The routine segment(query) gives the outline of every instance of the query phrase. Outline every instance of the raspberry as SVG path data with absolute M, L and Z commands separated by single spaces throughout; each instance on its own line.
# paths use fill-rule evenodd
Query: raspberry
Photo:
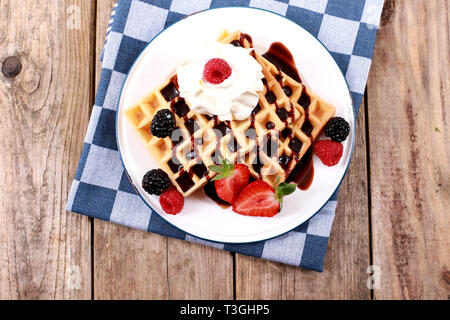
M 334 166 L 338 164 L 343 154 L 343 148 L 342 144 L 334 141 L 328 140 L 323 140 L 317 142 L 314 146 L 314 150 L 315 154 L 319 157 L 323 164 L 330 167 Z
M 229 78 L 232 72 L 231 68 L 225 60 L 219 58 L 215 58 L 208 61 L 205 66 L 203 76 L 205 81 L 212 84 L 219 84 Z
M 160 196 L 160 203 L 162 208 L 167 214 L 176 215 L 181 212 L 184 206 L 184 198 L 177 190 L 172 188 L 165 192 Z

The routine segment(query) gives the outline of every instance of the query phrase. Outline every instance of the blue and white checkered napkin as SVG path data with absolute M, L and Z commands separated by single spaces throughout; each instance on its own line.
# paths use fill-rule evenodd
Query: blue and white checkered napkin
M 285 16 L 303 27 L 323 42 L 330 51 L 348 80 L 357 113 L 362 99 L 367 79 L 384 0 L 232 0 L 228 1 L 210 0 L 120 0 L 114 9 L 105 47 L 102 55 L 103 65 L 100 82 L 81 158 L 68 199 L 67 210 L 96 218 L 163 235 L 208 245 L 225 250 L 293 265 L 318 271 L 322 271 L 325 254 L 337 203 L 337 195 L 316 215 L 308 222 L 287 234 L 274 239 L 258 243 L 233 245 L 214 243 L 198 239 L 179 230 L 170 225 L 148 207 L 135 192 L 127 177 L 121 162 L 116 142 L 115 127 L 116 109 L 121 88 L 127 73 L 134 61 L 149 41 L 163 29 L 189 14 L 209 8 L 229 6 L 248 6 L 266 9 Z

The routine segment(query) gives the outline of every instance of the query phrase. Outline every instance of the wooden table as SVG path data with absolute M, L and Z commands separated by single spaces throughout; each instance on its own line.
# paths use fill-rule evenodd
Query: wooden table
M 143 232 L 65 212 L 66 199 L 79 159 L 100 73 L 99 55 L 114 0 L 25 0 L 0 0 L 0 64 L 9 56 L 15 57 L 2 64 L 7 77 L 0 75 L 0 299 L 329 299 L 448 299 L 450 293 L 449 226 L 450 192 L 449 101 L 450 95 L 449 0 L 410 0 L 386 1 L 366 93 L 358 119 L 357 143 L 351 166 L 341 190 L 323 274 L 318 273 Z M 372 290 L 367 285 L 370 276 L 375 280 Z

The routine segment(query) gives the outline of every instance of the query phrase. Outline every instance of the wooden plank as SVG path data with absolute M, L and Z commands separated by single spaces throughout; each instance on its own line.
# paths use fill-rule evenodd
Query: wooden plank
M 79 0 L 63 1 L 44 0 L 38 1 L 0 0 L 0 64 L 9 56 L 17 56 L 23 66 L 15 78 L 7 78 L 0 73 L 0 151 L 0 250 L 0 299 L 91 299 L 90 223 L 88 218 L 65 212 L 66 200 L 79 159 L 88 122 L 89 106 L 92 102 L 91 89 L 93 70 L 90 66 L 94 52 L 90 38 L 94 15 L 92 2 Z M 17 67 L 12 59 L 12 63 L 10 71 Z
M 228 300 L 233 299 L 233 294 L 234 278 L 233 271 L 234 263 L 232 254 L 222 250 L 202 245 L 169 238 L 168 241 L 168 280 L 171 299 L 199 299 Z
M 449 218 L 450 196 L 449 163 L 450 159 L 449 136 L 450 59 L 448 11 L 449 1 L 405 0 L 403 1 L 387 1 L 375 51 L 373 66 L 368 84 L 370 161 L 372 199 L 373 263 L 379 267 L 380 286 L 374 290 L 374 299 L 448 299 L 450 290 L 449 272 L 450 260 Z
M 231 299 L 233 295 L 233 260 L 231 254 L 215 249 L 164 237 L 154 234 L 133 230 L 120 226 L 96 220 L 94 224 L 94 298 L 99 299 Z M 97 16 L 97 56 L 103 48 L 105 34 L 114 0 L 98 1 Z M 99 78 L 102 63 L 97 62 L 97 83 Z
M 167 267 L 166 240 L 162 237 L 144 232 L 131 229 L 104 221 L 93 220 L 93 240 L 94 256 L 93 260 L 94 278 L 94 299 L 168 299 L 168 292 L 166 274 Z M 97 1 L 96 53 L 96 82 L 98 86 L 101 70 L 101 63 L 98 59 L 103 48 L 106 31 L 115 0 Z
M 370 264 L 368 194 L 366 154 L 365 119 L 364 104 L 360 110 L 357 122 L 357 134 L 355 148 L 349 170 L 340 188 L 336 216 L 331 233 L 323 273 L 319 273 L 299 268 L 239 255 L 236 256 L 236 299 L 366 299 L 370 299 L 370 291 L 366 286 L 368 275 L 366 271 Z

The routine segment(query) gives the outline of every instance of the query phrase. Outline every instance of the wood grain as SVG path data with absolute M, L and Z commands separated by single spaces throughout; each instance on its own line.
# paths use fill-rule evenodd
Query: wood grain
M 90 224 L 88 218 L 65 212 L 66 199 L 79 159 L 88 122 L 89 106 L 92 102 L 91 85 L 93 70 L 91 63 L 93 52 L 90 39 L 90 31 L 94 20 L 92 3 L 88 1 L 47 1 L 0 0 L 0 64 L 9 56 L 18 56 L 23 67 L 15 78 L 6 78 L 0 74 L 0 165 L 0 268 L 0 299 L 89 299 L 91 295 Z M 72 30 L 67 27 L 68 7 L 72 5 L 76 6 L 78 26 Z
M 101 49 L 114 0 L 89 1 L 79 0 L 0 0 L 0 135 L 0 299 L 234 299 L 371 299 L 371 291 L 366 287 L 370 263 L 379 268 L 380 284 L 373 291 L 374 299 L 447 299 L 450 295 L 450 240 L 448 235 L 450 199 L 449 99 L 450 95 L 449 0 L 386 0 L 368 85 L 367 115 L 362 107 L 359 118 L 357 142 L 350 169 L 340 190 L 338 205 L 323 272 L 319 273 L 227 252 L 201 245 L 164 237 L 104 222 L 65 212 L 66 199 L 77 167 L 96 89 L 94 79 L 98 83 L 101 67 L 97 59 Z M 22 65 L 20 69 L 15 58 L 4 62 L 8 57 L 17 57 Z M 77 22 L 78 11 L 80 27 L 68 28 Z
M 329 243 L 323 273 L 319 273 L 294 267 L 241 255 L 236 255 L 236 299 L 297 299 L 301 300 L 312 299 L 370 299 L 370 292 L 366 284 L 368 276 L 366 272 L 370 263 L 368 195 L 366 155 L 365 122 L 364 104 L 360 110 L 357 122 L 357 134 L 355 148 L 349 170 L 340 188 L 338 205 Z
M 449 219 L 450 195 L 449 100 L 450 94 L 449 1 L 410 0 L 391 3 L 379 34 L 368 86 L 370 161 L 373 244 L 373 263 L 380 268 L 380 287 L 374 290 L 375 299 L 448 299 L 450 291 L 448 276 L 450 259 Z
M 201 245 L 164 237 L 154 234 L 139 231 L 97 220 L 94 223 L 94 299 L 233 299 L 233 259 L 230 253 Z M 105 34 L 114 0 L 98 1 L 97 10 L 97 56 L 103 48 Z M 97 62 L 97 72 L 96 77 L 98 82 L 102 63 Z
M 93 220 L 93 243 L 94 253 L 93 257 L 94 283 L 94 299 L 168 299 L 167 270 L 166 238 L 118 225 L 98 220 Z M 96 44 L 96 57 L 94 62 L 96 66 L 96 85 L 99 81 L 101 72 L 101 63 L 98 59 L 103 48 L 106 32 L 115 0 L 98 1 L 97 5 Z

